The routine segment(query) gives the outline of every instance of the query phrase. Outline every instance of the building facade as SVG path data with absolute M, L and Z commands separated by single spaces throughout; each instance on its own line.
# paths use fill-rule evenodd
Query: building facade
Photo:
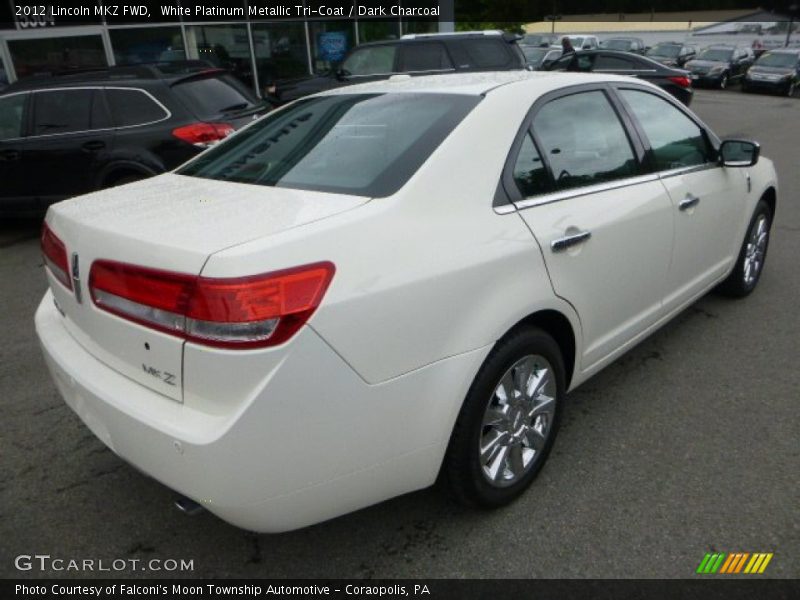
M 170 3 L 143 5 L 148 11 L 147 15 L 115 14 L 99 0 L 86 2 L 79 13 L 73 12 L 75 4 L 64 7 L 47 4 L 43 13 L 13 0 L 0 0 L 0 89 L 18 79 L 40 75 L 113 66 L 192 59 L 203 59 L 216 66 L 228 69 L 261 96 L 274 82 L 326 71 L 356 44 L 386 39 L 395 39 L 404 34 L 438 31 L 440 27 L 438 20 L 368 19 L 302 19 L 249 17 L 248 0 L 234 0 L 225 4 L 222 10 L 209 14 L 200 14 L 197 3 L 173 0 L 175 10 L 164 10 Z

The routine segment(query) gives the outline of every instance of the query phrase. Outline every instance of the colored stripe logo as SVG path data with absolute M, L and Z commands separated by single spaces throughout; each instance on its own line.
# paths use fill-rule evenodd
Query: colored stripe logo
M 773 557 L 773 553 L 756 553 L 736 552 L 734 553 L 706 553 L 695 573 L 702 574 L 762 574 Z

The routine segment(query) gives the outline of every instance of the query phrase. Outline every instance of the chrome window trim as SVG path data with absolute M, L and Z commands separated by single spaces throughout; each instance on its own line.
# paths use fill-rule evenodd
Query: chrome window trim
M 135 128 L 159 123 L 167 120 L 172 117 L 171 111 L 162 103 L 146 90 L 137 87 L 111 86 L 97 85 L 95 86 L 75 86 L 39 89 L 33 90 L 25 90 L 2 95 L 0 98 L 5 98 L 21 94 L 32 94 L 72 90 L 125 90 L 134 91 L 142 93 L 146 95 L 164 111 L 166 116 L 160 119 L 137 124 L 114 127 L 97 128 L 58 133 L 46 134 L 36 134 L 23 137 L 7 138 L 0 141 L 10 141 L 25 140 L 91 133 L 101 131 L 112 131 Z
M 675 176 L 697 172 L 707 170 L 721 166 L 715 162 L 708 162 L 701 164 L 660 171 L 656 173 L 660 179 L 666 179 Z
M 659 174 L 655 173 L 651 173 L 583 187 L 578 187 L 527 198 L 511 203 L 519 210 L 523 210 L 529 208 L 558 202 L 569 199 L 611 190 L 619 189 L 653 181 L 660 180 Z

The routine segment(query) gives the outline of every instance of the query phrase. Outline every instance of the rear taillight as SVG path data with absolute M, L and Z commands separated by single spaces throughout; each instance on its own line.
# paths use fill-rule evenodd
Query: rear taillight
M 691 86 L 691 79 L 687 76 L 672 76 L 668 78 L 669 80 L 683 88 L 687 88 Z
M 198 147 L 205 148 L 210 146 L 224 139 L 235 131 L 232 125 L 225 123 L 210 123 L 200 122 L 177 128 L 172 131 L 172 135 L 182 140 Z
M 41 236 L 41 248 L 45 265 L 50 270 L 54 277 L 70 290 L 72 289 L 72 283 L 69 274 L 69 266 L 66 248 L 64 244 L 53 232 L 46 223 L 43 224 Z
M 199 277 L 102 260 L 94 263 L 91 269 L 89 283 L 92 299 L 99 308 L 140 324 L 202 344 L 230 348 L 247 348 L 279 345 L 289 339 L 311 316 L 322 300 L 335 271 L 333 263 L 322 262 L 250 277 L 227 279 Z

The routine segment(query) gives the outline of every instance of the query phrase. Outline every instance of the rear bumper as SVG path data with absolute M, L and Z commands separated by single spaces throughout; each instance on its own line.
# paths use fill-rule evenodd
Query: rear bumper
M 205 412 L 167 398 L 114 371 L 88 353 L 67 331 L 48 291 L 36 312 L 36 328 L 49 370 L 67 404 L 105 445 L 138 469 L 193 500 L 234 525 L 261 532 L 279 532 L 310 525 L 434 483 L 455 418 L 468 387 L 489 348 L 446 359 L 380 385 L 366 385 L 310 327 L 305 327 L 291 342 L 279 367 L 268 373 L 258 392 L 229 412 Z

